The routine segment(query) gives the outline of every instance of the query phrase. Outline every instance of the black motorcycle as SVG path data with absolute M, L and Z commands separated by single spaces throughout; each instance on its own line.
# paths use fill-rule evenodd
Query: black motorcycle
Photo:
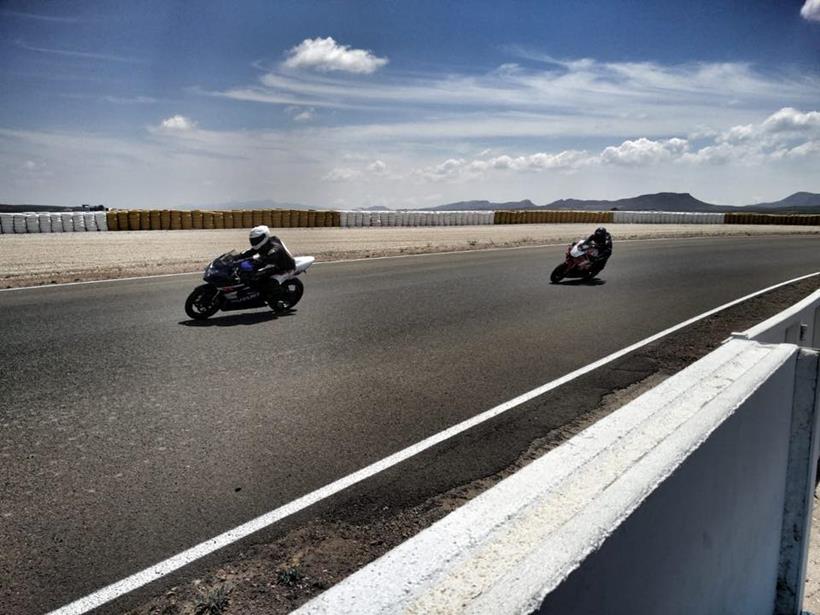
M 219 311 L 230 311 L 257 308 L 268 306 L 275 312 L 282 313 L 294 307 L 302 297 L 304 288 L 297 276 L 306 271 L 315 260 L 313 256 L 295 257 L 295 269 L 277 274 L 272 271 L 268 275 L 273 282 L 264 286 L 271 291 L 265 293 L 255 284 L 249 284 L 242 274 L 254 274 L 252 259 L 240 259 L 234 250 L 218 257 L 206 267 L 203 278 L 206 283 L 195 288 L 187 298 L 185 304 L 185 312 L 191 318 L 197 320 L 205 320 Z M 264 269 L 260 272 L 265 275 Z

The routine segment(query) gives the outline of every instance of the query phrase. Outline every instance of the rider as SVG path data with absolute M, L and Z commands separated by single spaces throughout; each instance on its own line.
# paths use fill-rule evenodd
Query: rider
M 250 271 L 240 269 L 240 277 L 251 286 L 256 286 L 262 290 L 264 294 L 269 296 L 279 283 L 268 274 L 282 272 L 291 270 L 295 268 L 295 262 L 292 256 L 282 241 L 271 233 L 269 227 L 265 225 L 253 227 L 249 234 L 250 249 L 238 255 L 237 259 L 252 259 L 250 262 L 252 267 Z
M 612 255 L 612 240 L 611 236 L 604 227 L 598 227 L 594 233 L 581 243 L 581 249 L 586 250 L 592 247 L 597 248 L 597 255 L 596 260 L 606 260 Z

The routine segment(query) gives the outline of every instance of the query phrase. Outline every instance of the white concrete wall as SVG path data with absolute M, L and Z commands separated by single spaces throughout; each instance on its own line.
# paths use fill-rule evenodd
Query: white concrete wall
M 646 223 L 657 224 L 661 223 L 678 224 L 724 224 L 724 214 L 720 213 L 669 212 L 639 211 L 615 211 L 613 214 L 613 222 L 618 223 Z
M 473 211 L 451 212 L 430 211 L 424 212 L 364 212 L 342 211 L 340 215 L 342 227 L 383 226 L 446 226 L 494 224 L 494 211 Z
M 817 354 L 791 345 L 764 345 L 748 340 L 733 340 L 528 466 L 304 606 L 299 613 L 532 613 L 682 613 L 770 614 L 792 578 L 791 606 L 778 612 L 798 612 L 801 559 L 806 541 L 792 530 L 807 526 L 807 503 L 814 477 L 816 446 L 788 468 L 796 387 L 804 409 L 802 422 L 816 428 L 793 430 L 809 438 L 816 429 Z M 793 506 L 794 518 L 784 516 L 786 485 L 793 483 L 804 504 Z M 805 354 L 812 363 L 796 381 L 797 367 Z
M 742 333 L 732 335 L 735 337 L 753 339 L 761 342 L 774 343 L 786 342 L 808 347 L 820 348 L 820 289 L 797 304 Z

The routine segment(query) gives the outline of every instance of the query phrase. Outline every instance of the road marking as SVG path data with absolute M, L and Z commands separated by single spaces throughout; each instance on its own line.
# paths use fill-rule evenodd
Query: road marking
M 513 250 L 521 250 L 568 246 L 567 241 L 559 243 L 537 244 L 518 246 L 495 247 L 410 254 L 405 254 L 324 261 L 316 261 L 313 266 L 361 262 L 368 262 L 380 260 L 465 254 L 480 252 L 487 252 Z M 28 286 L 9 288 L 0 288 L 0 292 L 35 290 L 112 282 L 118 282 L 170 277 L 196 275 L 201 274 L 205 267 L 194 271 L 103 279 Z M 624 239 L 618 240 L 617 244 L 659 241 L 677 241 L 715 239 L 739 239 L 748 240 L 750 236 L 742 235 L 697 235 L 699 236 L 642 238 Z M 786 238 L 815 236 L 813 232 L 804 233 L 776 234 L 768 234 L 754 235 L 753 238 Z
M 171 573 L 222 548 L 240 540 L 349 487 L 373 476 L 459 434 L 632 352 L 691 324 L 757 296 L 789 284 L 820 275 L 819 271 L 770 286 L 725 304 L 682 322 L 532 390 L 425 439 L 278 508 L 134 574 L 53 611 L 48 615 L 81 615 Z

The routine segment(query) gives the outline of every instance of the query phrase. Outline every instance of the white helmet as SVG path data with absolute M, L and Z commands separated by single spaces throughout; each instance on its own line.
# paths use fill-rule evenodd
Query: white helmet
M 271 240 L 271 233 L 269 227 L 265 225 L 260 225 L 251 229 L 249 236 L 250 245 L 253 249 L 258 250 Z

